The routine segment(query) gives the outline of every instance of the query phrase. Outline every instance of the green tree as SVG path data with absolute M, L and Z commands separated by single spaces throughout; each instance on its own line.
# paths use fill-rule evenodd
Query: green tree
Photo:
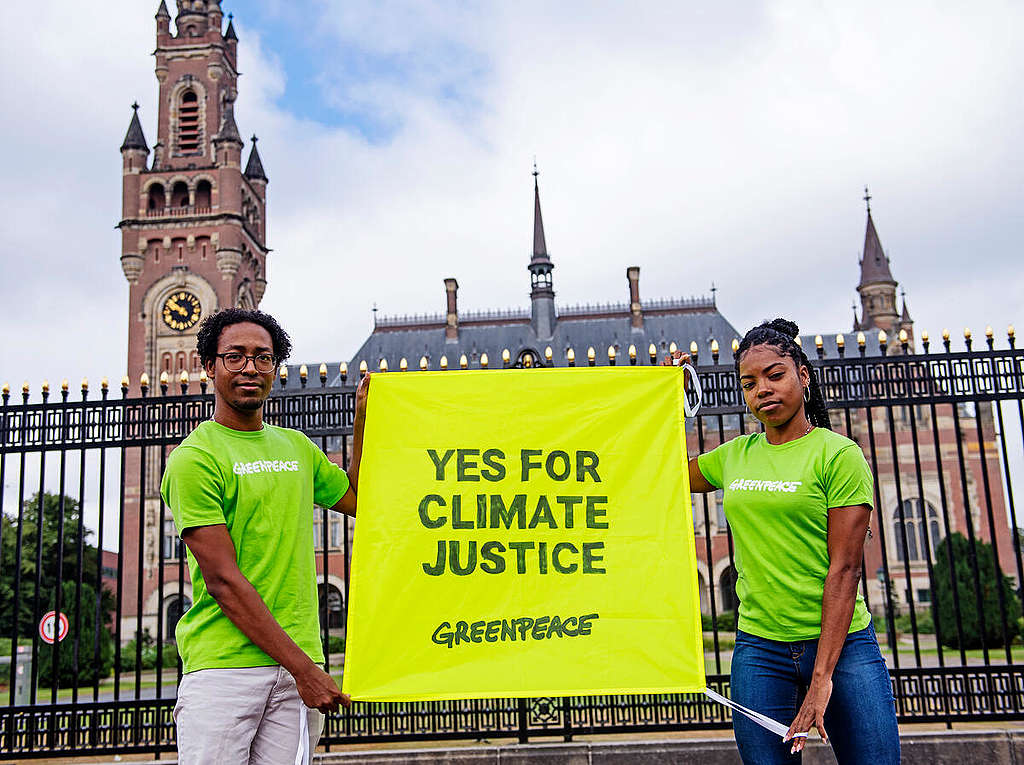
M 1007 617 L 1006 634 L 1011 641 L 1018 633 L 1021 608 L 1010 579 L 1001 570 L 991 545 L 975 539 L 974 546 L 985 626 L 983 635 L 978 609 L 973 568 L 970 555 L 971 547 L 969 540 L 957 531 L 941 541 L 935 551 L 934 579 L 939 631 L 943 644 L 953 648 L 960 648 L 957 624 L 957 615 L 951 581 L 949 559 L 952 550 L 954 579 L 956 583 L 963 636 L 963 648 L 1000 647 L 1004 641 L 998 587 L 1002 588 Z
M 83 583 L 81 590 L 82 609 L 77 618 L 69 609 L 64 609 L 69 618 L 68 636 L 59 644 L 58 673 L 59 688 L 92 684 L 95 680 L 109 677 L 113 668 L 114 648 L 113 639 L 108 628 L 103 624 L 97 625 L 95 618 L 95 590 L 87 583 Z M 39 687 L 52 686 L 53 646 L 41 644 L 39 658 Z M 74 604 L 76 596 L 76 582 L 62 583 L 62 603 Z M 95 661 L 97 640 L 99 647 L 99 662 Z M 55 600 L 51 600 L 48 607 L 54 608 Z M 75 656 L 77 640 L 77 675 Z
M 41 613 L 49 610 L 55 601 L 59 554 L 62 550 L 61 580 L 65 583 L 77 581 L 78 563 L 78 535 L 81 522 L 81 510 L 77 499 L 44 492 L 42 499 L 42 560 L 39 599 Z M 39 494 L 24 500 L 20 564 L 20 600 L 17 618 L 19 636 L 32 636 L 37 628 L 35 608 L 35 589 L 39 508 Z M 2 518 L 2 547 L 0 551 L 0 637 L 10 638 L 15 623 L 14 606 L 15 596 L 14 587 L 18 566 L 16 560 L 18 528 L 16 516 L 5 514 Z M 97 549 L 88 542 L 93 533 L 83 527 L 82 554 L 82 581 L 91 587 L 93 593 L 101 591 L 103 623 L 109 623 L 114 599 L 108 590 L 103 589 L 97 559 Z M 62 596 L 61 610 L 72 619 L 75 603 L 73 588 L 71 601 Z M 82 595 L 82 610 L 94 611 L 94 601 Z M 63 514 L 63 539 L 58 538 L 62 510 Z

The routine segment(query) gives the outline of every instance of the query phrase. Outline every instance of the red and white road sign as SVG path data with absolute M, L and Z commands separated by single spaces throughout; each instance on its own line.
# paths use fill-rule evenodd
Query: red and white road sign
M 64 613 L 57 614 L 56 612 L 51 610 L 45 614 L 40 623 L 39 628 L 40 635 L 44 642 L 52 644 L 56 641 L 61 641 L 67 636 L 69 629 L 69 621 L 67 617 Z

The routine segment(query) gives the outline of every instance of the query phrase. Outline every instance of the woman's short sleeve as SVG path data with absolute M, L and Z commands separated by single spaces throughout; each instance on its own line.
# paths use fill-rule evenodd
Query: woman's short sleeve
M 837 452 L 826 464 L 824 482 L 826 504 L 828 508 L 866 504 L 870 507 L 874 505 L 873 494 L 873 478 L 867 462 L 860 448 L 855 444 L 850 444 Z
M 723 465 L 726 455 L 726 450 L 731 442 L 727 442 L 717 447 L 711 451 L 699 455 L 697 459 L 700 471 L 706 480 L 714 486 L 719 489 L 723 487 Z

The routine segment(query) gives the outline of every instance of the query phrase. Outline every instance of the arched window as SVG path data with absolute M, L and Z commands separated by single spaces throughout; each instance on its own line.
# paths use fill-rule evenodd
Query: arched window
M 926 532 L 931 555 L 934 560 L 935 550 L 941 539 L 939 520 L 936 508 L 928 502 L 919 498 L 908 498 L 902 504 L 903 522 L 900 521 L 900 507 L 895 508 L 892 513 L 893 526 L 895 530 L 894 541 L 898 561 L 904 561 L 904 537 L 906 541 L 907 559 L 912 562 L 925 560 L 926 548 Z
M 200 180 L 196 187 L 195 206 L 198 208 L 210 208 L 212 204 L 212 188 L 210 182 L 206 180 Z
M 161 371 L 166 372 L 169 374 L 171 370 L 172 357 L 170 353 L 165 352 L 162 356 L 161 367 Z
M 532 349 L 523 349 L 518 355 L 515 365 L 518 368 L 532 368 L 540 365 L 540 354 L 536 351 Z
M 166 630 L 165 639 L 171 641 L 175 640 L 175 628 L 182 615 L 190 609 L 192 604 L 191 600 L 188 596 L 180 595 L 175 595 L 166 599 L 165 604 L 165 616 Z
M 175 372 L 179 374 L 181 371 L 185 370 L 186 359 L 186 355 L 184 351 L 179 351 L 176 356 L 176 367 Z
M 733 566 L 729 565 L 722 572 L 719 580 L 720 600 L 723 611 L 735 611 L 738 607 L 738 599 L 736 593 L 737 574 Z
M 185 153 L 197 152 L 199 148 L 199 135 L 200 131 L 198 95 L 191 89 L 184 91 L 179 101 L 178 130 L 178 148 L 180 152 Z
M 163 211 L 166 201 L 164 185 L 156 183 L 149 187 L 148 195 L 147 210 L 155 213 Z
M 343 598 L 339 589 L 333 585 L 318 583 L 319 609 L 321 624 L 329 629 L 345 627 L 343 612 Z M 325 610 L 326 610 L 327 624 L 323 625 Z
M 171 196 L 171 204 L 172 208 L 188 207 L 189 203 L 189 193 L 187 185 L 184 181 L 178 181 L 173 185 Z

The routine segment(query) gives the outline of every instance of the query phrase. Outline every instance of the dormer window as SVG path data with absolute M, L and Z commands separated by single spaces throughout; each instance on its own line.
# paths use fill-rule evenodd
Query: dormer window
M 199 121 L 199 103 L 197 94 L 192 90 L 186 90 L 181 96 L 179 107 L 179 125 L 178 148 L 181 153 L 197 153 L 199 149 L 200 126 Z

